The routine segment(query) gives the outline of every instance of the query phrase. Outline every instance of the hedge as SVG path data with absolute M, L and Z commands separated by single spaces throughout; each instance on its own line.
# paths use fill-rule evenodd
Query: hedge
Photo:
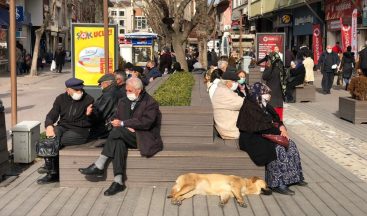
M 179 72 L 171 75 L 155 92 L 153 96 L 158 102 L 160 106 L 190 106 L 191 102 L 191 96 L 192 88 L 194 84 L 195 80 L 192 74 L 188 72 Z

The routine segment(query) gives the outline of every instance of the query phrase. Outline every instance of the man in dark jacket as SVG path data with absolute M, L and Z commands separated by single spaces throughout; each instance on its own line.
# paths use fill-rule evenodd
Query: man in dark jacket
M 115 81 L 115 76 L 112 74 L 104 74 L 98 81 L 99 85 L 102 90 L 102 95 L 97 99 L 93 105 L 93 112 L 91 116 L 92 126 L 89 136 L 90 139 L 107 138 L 108 134 L 112 128 L 109 124 L 114 113 L 115 113 L 119 98 L 118 96 L 120 90 L 116 88 Z
M 108 189 L 104 193 L 105 196 L 111 196 L 126 189 L 125 183 L 126 179 L 126 163 L 128 152 L 128 148 L 135 148 L 139 147 L 140 154 L 145 157 L 151 157 L 164 148 L 160 134 L 161 120 L 161 114 L 158 103 L 148 94 L 145 91 L 141 80 L 137 78 L 131 78 L 127 80 L 126 90 L 127 92 L 127 98 L 121 99 L 116 110 L 115 117 L 111 124 L 114 127 L 110 133 L 106 143 L 104 146 L 101 154 L 95 163 L 86 168 L 80 168 L 79 170 L 82 174 L 86 175 L 103 176 L 106 162 L 110 158 L 112 159 L 114 174 L 114 181 Z
M 126 80 L 127 76 L 125 71 L 121 70 L 117 70 L 114 72 L 115 78 L 116 88 L 118 89 L 118 93 L 117 96 L 119 99 L 125 97 L 126 97 Z
M 167 70 L 169 72 L 170 72 L 172 63 L 172 57 L 169 48 L 166 47 L 163 51 L 160 57 L 159 72 L 160 70 L 162 74 L 163 73 Z
M 159 70 L 155 67 L 155 65 L 154 61 L 148 61 L 146 65 L 147 70 L 148 70 L 146 75 L 145 78 L 147 81 L 151 82 L 158 77 L 161 77 L 162 75 Z
M 335 52 L 332 51 L 332 46 L 328 45 L 327 47 L 327 51 L 322 53 L 319 60 L 319 65 L 322 75 L 323 73 L 322 82 L 322 88 L 325 94 L 330 94 L 331 92 L 330 91 L 332 87 L 334 80 L 334 74 L 340 62 L 340 60 L 338 56 Z
M 362 72 L 365 75 L 363 76 L 367 76 L 367 41 L 365 42 L 365 46 L 359 53 L 359 67 Z
M 56 51 L 54 55 L 54 59 L 56 63 L 56 68 L 58 73 L 61 73 L 62 72 L 62 68 L 65 63 L 65 61 L 66 53 L 61 46 L 60 45 L 57 51 Z
M 295 92 L 295 87 L 304 83 L 306 71 L 305 72 L 305 68 L 302 62 L 298 62 L 298 64 L 297 65 L 291 64 L 290 75 L 288 79 L 287 79 L 285 95 L 285 98 L 288 103 L 293 103 L 295 102 L 293 96 L 294 90 Z
M 72 77 L 65 82 L 66 88 L 66 92 L 58 96 L 55 101 L 52 108 L 47 115 L 45 120 L 46 134 L 47 137 L 56 137 L 61 146 L 77 145 L 86 143 L 88 138 L 89 132 L 91 125 L 89 117 L 92 113 L 93 98 L 83 90 L 83 81 Z M 44 184 L 58 181 L 59 174 L 58 163 L 58 157 L 53 157 L 51 158 L 45 158 L 45 166 L 41 168 L 37 171 L 41 174 L 47 173 L 47 175 L 37 181 L 38 184 Z M 57 126 L 53 125 L 57 122 Z

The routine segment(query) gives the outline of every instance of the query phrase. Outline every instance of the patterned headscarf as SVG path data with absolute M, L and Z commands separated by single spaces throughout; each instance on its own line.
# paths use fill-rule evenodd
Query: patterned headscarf
M 266 94 L 270 94 L 271 90 L 268 86 L 260 82 L 257 82 L 250 86 L 250 95 L 249 99 L 254 102 L 258 104 L 262 107 L 262 95 Z

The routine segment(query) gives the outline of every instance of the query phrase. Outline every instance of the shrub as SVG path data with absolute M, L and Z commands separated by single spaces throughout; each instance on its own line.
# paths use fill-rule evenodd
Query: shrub
M 170 75 L 167 81 L 160 86 L 152 96 L 158 101 L 159 105 L 164 106 L 189 106 L 191 103 L 191 96 L 192 88 L 195 82 L 194 78 L 192 74 L 188 72 L 181 72 Z

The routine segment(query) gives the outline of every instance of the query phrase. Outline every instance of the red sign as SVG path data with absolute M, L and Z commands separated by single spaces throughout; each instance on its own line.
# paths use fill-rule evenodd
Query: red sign
M 273 51 L 274 47 L 277 46 L 279 47 L 280 53 L 283 58 L 282 60 L 284 61 L 284 57 L 285 47 L 285 33 L 258 33 L 256 34 L 257 52 L 257 59 L 260 60 L 266 56 L 271 51 Z M 266 63 L 264 63 L 260 66 L 264 67 Z
M 342 18 L 340 18 L 341 28 L 342 44 L 342 48 L 343 52 L 345 52 L 347 47 L 350 46 L 351 46 L 352 33 L 352 29 L 350 25 L 344 25 L 342 21 Z
M 103 74 L 105 73 L 105 58 L 100 58 L 100 73 Z M 109 66 L 108 64 L 109 69 L 109 73 L 113 73 L 113 69 L 112 65 L 113 67 L 113 61 L 112 63 L 113 59 L 111 58 L 109 58 L 109 63 L 108 61 Z
M 313 41 L 314 59 L 314 63 L 317 65 L 322 52 L 322 44 L 321 29 L 320 24 L 314 24 L 313 27 Z
M 325 3 L 325 20 L 333 20 L 338 19 L 342 17 L 351 17 L 352 13 L 355 8 L 361 8 L 362 2 L 361 4 L 361 0 L 326 0 Z

